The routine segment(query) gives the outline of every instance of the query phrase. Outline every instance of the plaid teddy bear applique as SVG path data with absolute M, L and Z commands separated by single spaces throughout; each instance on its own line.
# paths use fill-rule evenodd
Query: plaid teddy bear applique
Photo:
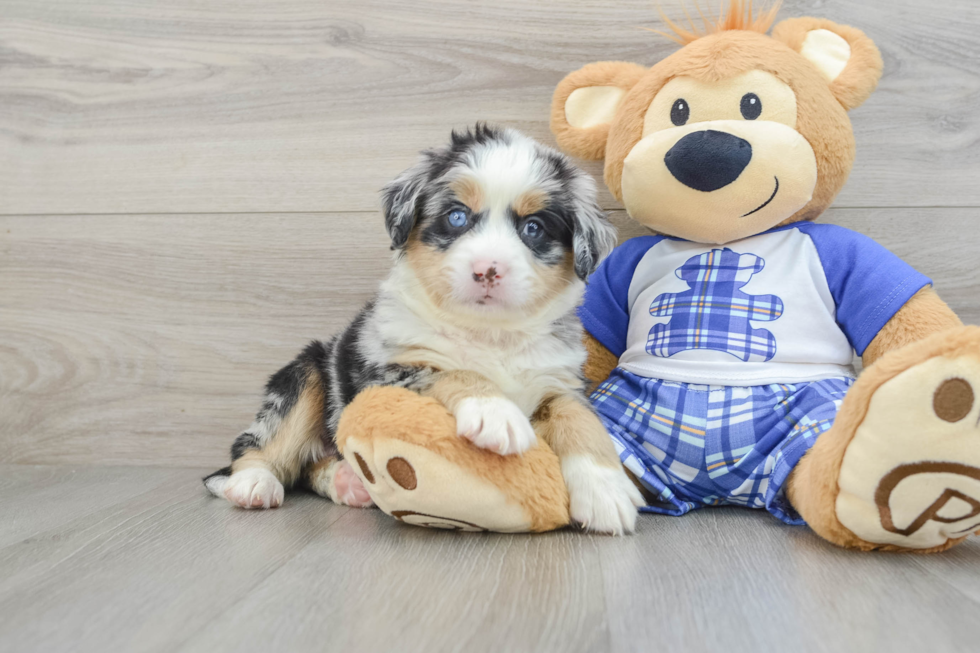
M 688 283 L 691 290 L 679 293 L 665 293 L 656 297 L 650 308 L 651 316 L 671 318 L 669 322 L 654 325 L 649 334 L 645 351 L 654 356 L 669 357 L 681 351 L 695 349 L 709 349 L 727 353 L 743 361 L 769 361 L 775 356 L 777 344 L 775 338 L 769 330 L 752 328 L 751 321 L 774 321 L 783 314 L 783 301 L 775 295 L 748 295 L 741 288 L 766 265 L 764 259 L 753 254 L 739 254 L 728 248 L 712 250 L 688 259 L 674 274 Z

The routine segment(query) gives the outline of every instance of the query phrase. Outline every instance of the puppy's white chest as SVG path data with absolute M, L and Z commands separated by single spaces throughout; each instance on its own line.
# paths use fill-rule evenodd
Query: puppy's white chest
M 577 348 L 571 348 L 551 337 L 525 341 L 516 346 L 507 347 L 493 346 L 460 338 L 445 337 L 443 353 L 446 360 L 441 369 L 471 370 L 480 373 L 498 385 L 507 397 L 519 405 L 529 417 L 547 395 L 579 390 L 581 384 L 579 372 L 584 362 L 585 353 Z

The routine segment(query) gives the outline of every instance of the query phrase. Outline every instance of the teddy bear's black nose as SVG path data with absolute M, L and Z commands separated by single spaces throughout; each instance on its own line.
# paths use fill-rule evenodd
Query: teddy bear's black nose
M 704 192 L 711 192 L 727 186 L 736 180 L 751 160 L 752 148 L 748 141 L 728 133 L 714 130 L 707 130 L 691 133 L 683 137 L 666 153 L 664 161 L 668 169 L 677 180 L 689 187 Z

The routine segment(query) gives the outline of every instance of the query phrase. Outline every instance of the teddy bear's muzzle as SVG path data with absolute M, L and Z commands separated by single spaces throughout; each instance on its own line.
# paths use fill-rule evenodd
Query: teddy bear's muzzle
M 810 202 L 817 182 L 816 157 L 808 142 L 798 131 L 784 124 L 771 121 L 719 120 L 691 124 L 657 131 L 641 139 L 625 158 L 622 181 L 622 197 L 627 210 L 632 218 L 661 233 L 705 243 L 723 244 L 761 233 L 791 217 Z

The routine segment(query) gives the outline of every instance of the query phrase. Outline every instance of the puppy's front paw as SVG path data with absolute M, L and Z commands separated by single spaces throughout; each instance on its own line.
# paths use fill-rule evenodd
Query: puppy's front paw
M 280 506 L 284 497 L 284 488 L 282 484 L 270 471 L 260 468 L 250 468 L 233 473 L 226 483 L 224 491 L 225 497 L 233 504 L 246 509 L 259 508 L 266 509 Z
M 599 465 L 589 456 L 568 456 L 562 462 L 562 471 L 570 496 L 570 514 L 572 519 L 590 531 L 620 535 L 634 531 L 638 507 L 645 505 L 642 495 L 620 467 L 612 468 Z
M 493 451 L 502 455 L 521 453 L 531 448 L 536 442 L 536 437 L 530 422 L 517 405 L 508 399 L 501 397 L 470 397 L 461 401 L 455 413 L 458 434 L 472 441 L 476 446 Z

